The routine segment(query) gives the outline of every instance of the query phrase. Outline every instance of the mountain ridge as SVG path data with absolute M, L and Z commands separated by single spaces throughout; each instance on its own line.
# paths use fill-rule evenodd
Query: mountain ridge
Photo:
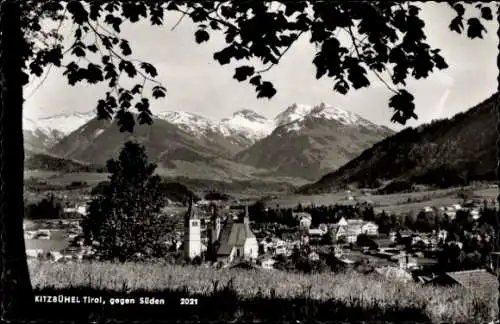
M 474 180 L 496 180 L 496 118 L 495 108 L 498 92 L 464 112 L 459 113 L 451 118 L 437 120 L 414 128 L 409 127 L 388 137 L 364 151 L 356 158 L 350 161 L 336 171 L 326 174 L 316 182 L 300 187 L 297 192 L 301 194 L 308 194 L 328 192 L 344 188 L 348 186 L 369 187 L 375 187 L 383 180 L 404 180 L 410 183 L 418 183 L 444 187 L 451 185 L 459 185 Z

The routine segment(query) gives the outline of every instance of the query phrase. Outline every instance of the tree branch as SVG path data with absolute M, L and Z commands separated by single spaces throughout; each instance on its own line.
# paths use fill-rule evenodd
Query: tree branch
M 90 23 L 91 22 L 87 20 L 86 22 L 87 24 L 92 30 L 100 39 L 102 43 L 105 37 L 94 28 Z M 129 61 L 115 51 L 111 48 L 107 48 L 110 53 L 111 54 L 123 61 Z M 156 84 L 161 84 L 161 83 L 147 76 L 139 70 L 137 68 L 137 73 L 147 80 L 152 82 Z M 143 63 L 143 61 L 137 60 L 136 61 Z
M 362 61 L 360 51 L 358 47 L 358 44 L 356 43 L 357 39 L 354 35 L 352 29 L 350 25 L 347 29 L 347 30 L 349 33 L 356 52 L 356 54 L 359 60 Z M 379 74 L 378 72 L 371 69 L 372 71 L 379 80 L 391 91 L 396 94 L 400 94 L 399 93 L 398 91 L 393 89 Z

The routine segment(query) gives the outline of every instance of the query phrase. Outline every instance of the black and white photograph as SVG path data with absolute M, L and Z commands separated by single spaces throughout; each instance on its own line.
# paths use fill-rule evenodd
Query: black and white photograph
M 210 321 L 253 322 L 336 322 L 499 323 L 499 278 L 500 274 L 498 158 L 498 2 L 299 1 L 89 1 L 0 1 L 0 122 L 2 241 L 3 318 L 37 321 L 58 320 Z

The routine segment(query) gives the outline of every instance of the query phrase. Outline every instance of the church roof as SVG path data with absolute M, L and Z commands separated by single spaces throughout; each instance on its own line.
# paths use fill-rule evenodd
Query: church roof
M 192 198 L 189 204 L 187 212 L 185 216 L 185 218 L 186 220 L 191 219 L 199 219 L 199 215 L 195 212 L 195 209 Z
M 220 246 L 218 250 L 218 255 L 230 255 L 231 251 L 234 246 L 243 246 L 245 242 L 248 238 L 255 238 L 255 236 L 251 230 L 248 223 L 237 223 L 229 222 L 224 227 L 221 232 L 220 239 Z

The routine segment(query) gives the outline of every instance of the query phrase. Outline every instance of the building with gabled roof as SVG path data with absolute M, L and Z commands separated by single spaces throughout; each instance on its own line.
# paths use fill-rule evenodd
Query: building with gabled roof
M 496 276 L 489 272 L 484 269 L 473 269 L 475 270 L 470 270 L 451 272 L 446 272 L 445 274 L 441 275 L 434 279 L 434 284 L 449 285 L 459 285 L 468 289 L 483 289 L 488 287 L 492 288 L 492 287 L 496 290 L 498 286 L 498 281 Z
M 242 221 L 229 217 L 228 217 L 227 221 L 220 234 L 219 241 L 219 247 L 217 253 L 217 259 L 224 258 L 231 262 L 236 259 L 256 259 L 258 255 L 258 243 L 256 238 L 250 227 L 250 224 L 248 210 L 248 205 L 245 208 L 245 213 Z

